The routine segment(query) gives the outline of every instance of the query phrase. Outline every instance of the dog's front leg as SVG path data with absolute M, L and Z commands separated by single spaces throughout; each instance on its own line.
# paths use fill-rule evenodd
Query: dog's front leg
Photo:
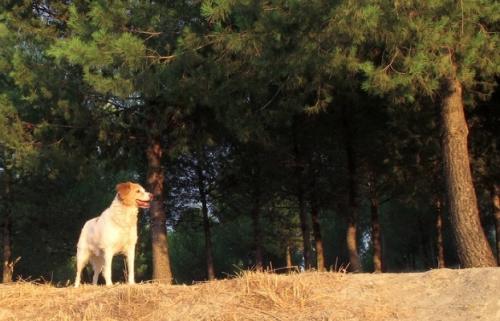
M 112 279 L 111 275 L 112 265 L 113 254 L 110 250 L 105 250 L 104 253 L 104 264 L 103 275 L 105 280 L 106 286 L 111 286 L 112 284 Z
M 127 251 L 127 255 L 126 253 L 127 259 L 128 281 L 129 284 L 135 284 L 134 268 L 135 254 L 135 246 L 130 246 Z

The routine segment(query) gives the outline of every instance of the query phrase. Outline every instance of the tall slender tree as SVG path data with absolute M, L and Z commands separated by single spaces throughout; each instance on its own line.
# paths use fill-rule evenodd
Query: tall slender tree
M 303 253 L 305 269 L 309 269 L 312 267 L 311 263 L 311 246 L 310 237 L 311 233 L 309 216 L 307 215 L 305 185 L 304 174 L 305 164 L 302 153 L 301 147 L 299 144 L 298 137 L 301 119 L 301 116 L 295 116 L 293 121 L 292 132 L 292 137 L 294 161 L 294 168 L 296 183 L 296 195 L 298 206 L 298 211 L 303 241 Z
M 497 259 L 497 263 L 500 267 L 500 188 L 498 185 L 494 185 L 494 186 L 491 192 L 492 203 L 493 207 L 495 222 L 495 231 L 496 243 Z
M 2 251 L 3 255 L 2 259 L 3 267 L 2 278 L 2 282 L 5 283 L 12 282 L 13 271 L 14 269 L 14 264 L 12 256 L 12 219 L 11 208 L 12 201 L 10 198 L 12 197 L 10 187 L 10 180 L 7 176 L 3 181 L 5 181 L 3 185 L 4 189 L 2 196 L 3 203 L 2 210 L 3 214 L 2 231 Z
M 209 217 L 208 204 L 208 198 L 209 194 L 208 185 L 206 174 L 206 166 L 207 162 L 205 152 L 202 146 L 197 153 L 197 158 L 195 167 L 196 175 L 197 175 L 199 199 L 201 203 L 201 208 L 203 220 L 203 226 L 205 241 L 205 250 L 207 274 L 208 280 L 215 280 L 215 275 L 212 239 L 211 222 Z

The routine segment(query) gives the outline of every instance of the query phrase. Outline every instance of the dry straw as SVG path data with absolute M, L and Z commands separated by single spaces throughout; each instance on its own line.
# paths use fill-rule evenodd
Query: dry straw
M 57 288 L 51 285 L 20 282 L 0 286 L 0 320 L 23 320 L 64 321 L 83 320 L 87 321 L 138 320 L 192 321 L 197 320 L 353 320 L 383 320 L 394 313 L 389 308 L 380 306 L 376 310 L 371 305 L 352 307 L 349 297 L 340 294 L 346 280 L 343 273 L 320 273 L 316 272 L 283 274 L 244 272 L 235 278 L 204 283 L 189 286 L 177 285 L 172 286 L 149 283 L 131 286 L 121 285 L 110 287 L 86 285 L 80 288 Z
M 116 285 L 111 287 L 86 285 L 77 289 L 70 287 L 59 288 L 49 284 L 38 284 L 23 281 L 0 286 L 0 321 L 9 320 L 72 321 L 123 320 L 182 321 L 215 320 L 219 321 L 262 320 L 295 320 L 299 321 L 322 320 L 357 320 L 362 321 L 399 320 L 439 320 L 443 321 L 460 320 L 477 320 L 481 321 L 500 320 L 498 294 L 500 290 L 500 268 L 484 268 L 457 270 L 442 269 L 421 273 L 350 274 L 335 272 L 312 272 L 284 274 L 245 272 L 231 279 L 196 284 L 190 286 L 147 283 L 132 286 Z

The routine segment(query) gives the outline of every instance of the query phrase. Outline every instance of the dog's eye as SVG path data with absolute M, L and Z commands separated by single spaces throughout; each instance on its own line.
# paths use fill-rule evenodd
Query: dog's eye
M 140 193 L 140 190 L 136 190 L 136 193 Z

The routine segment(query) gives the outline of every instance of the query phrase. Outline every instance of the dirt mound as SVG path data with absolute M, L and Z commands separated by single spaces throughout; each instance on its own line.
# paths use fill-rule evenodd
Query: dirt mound
M 66 320 L 107 320 L 255 320 L 443 320 L 500 320 L 500 268 L 495 268 L 456 270 L 443 269 L 422 273 L 386 274 L 354 274 L 309 272 L 287 275 L 247 272 L 236 278 L 188 286 L 170 286 L 154 284 L 118 285 L 111 287 L 84 286 L 78 289 L 70 288 L 58 288 L 48 285 L 38 285 L 30 283 L 16 283 L 0 286 L 0 320 Z

